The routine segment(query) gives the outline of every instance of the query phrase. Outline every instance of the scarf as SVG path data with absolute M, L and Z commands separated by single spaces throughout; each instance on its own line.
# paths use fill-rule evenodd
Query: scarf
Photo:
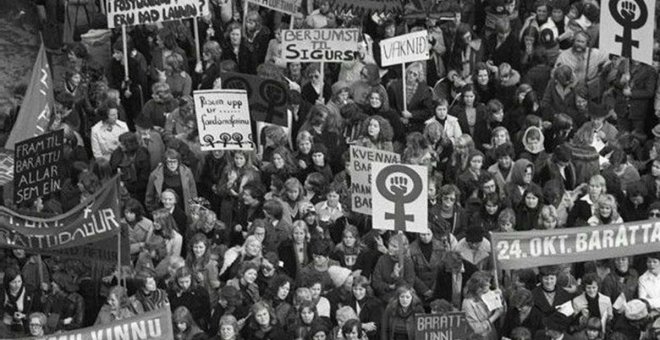
M 417 90 L 418 86 L 419 83 L 415 82 L 411 83 L 408 82 L 407 81 L 405 90 L 407 95 L 406 100 L 407 104 L 410 105 L 413 97 Z
M 5 293 L 5 313 L 12 315 L 17 311 L 23 311 L 24 307 L 24 302 L 25 288 L 26 287 L 22 286 L 17 293 L 16 296 L 14 296 L 8 292 Z
M 585 292 L 585 297 L 587 301 L 587 307 L 589 311 L 589 316 L 592 317 L 596 317 L 600 318 L 601 316 L 600 310 L 598 302 L 598 295 L 597 295 L 593 298 L 588 295 Z
M 144 308 L 145 312 L 155 310 L 166 304 L 167 300 L 167 297 L 164 291 L 160 289 L 155 289 L 157 290 L 148 294 L 141 289 L 139 289 L 136 293 L 137 300 L 141 302 Z
M 420 249 L 424 257 L 427 261 L 430 261 L 433 251 L 433 244 L 432 242 L 426 243 L 419 241 Z

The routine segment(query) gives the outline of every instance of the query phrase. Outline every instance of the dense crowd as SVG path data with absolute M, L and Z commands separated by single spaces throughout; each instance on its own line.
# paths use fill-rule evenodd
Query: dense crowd
M 489 233 L 607 225 L 660 217 L 660 99 L 656 67 L 603 53 L 598 48 L 600 4 L 592 0 L 505 0 L 437 2 L 422 20 L 391 14 L 352 13 L 335 9 L 329 0 L 305 1 L 294 18 L 250 4 L 244 18 L 240 0 L 211 1 L 211 16 L 198 18 L 201 55 L 197 59 L 192 19 L 128 27 L 125 51 L 119 28 L 112 31 L 109 56 L 80 42 L 82 34 L 103 28 L 105 18 L 93 0 L 59 1 L 45 1 L 45 21 L 62 20 L 64 49 L 51 49 L 51 57 L 67 60 L 54 68 L 55 106 L 49 129 L 65 131 L 65 156 L 62 191 L 19 206 L 4 202 L 14 210 L 45 217 L 70 211 L 118 173 L 121 183 L 121 218 L 130 239 L 131 264 L 120 271 L 93 261 L 42 256 L 43 262 L 22 250 L 5 250 L 1 262 L 0 337 L 38 336 L 116 321 L 168 306 L 172 312 L 175 339 L 414 340 L 415 314 L 465 311 L 470 339 L 557 340 L 660 340 L 660 253 L 495 272 Z M 200 151 L 192 90 L 222 88 L 221 72 L 240 72 L 288 83 L 290 127 L 252 122 L 255 151 Z M 371 216 L 351 211 L 351 145 L 398 153 L 403 163 L 429 167 L 428 228 L 419 234 L 385 231 L 371 224 Z M 360 27 L 361 35 L 356 60 L 325 64 L 286 62 L 282 57 L 281 32 L 290 28 Z M 419 30 L 428 30 L 430 60 L 381 68 L 380 40 Z M 20 106 L 21 88 L 16 88 L 16 105 L 3 105 L 3 138 L 7 137 Z M 492 290 L 505 303 L 491 311 L 483 297 Z M 128 61 L 128 79 L 124 73 L 124 60 Z M 652 44 L 650 36 L 639 44 Z

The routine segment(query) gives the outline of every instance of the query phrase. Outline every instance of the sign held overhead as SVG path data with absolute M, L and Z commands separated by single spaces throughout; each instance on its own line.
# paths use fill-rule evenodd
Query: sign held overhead
M 282 42 L 283 58 L 288 62 L 341 62 L 355 60 L 358 54 L 358 42 L 360 35 L 359 29 L 302 29 L 298 30 L 282 30 Z
M 381 54 L 381 62 L 383 67 L 417 61 L 426 60 L 430 59 L 429 51 L 428 32 L 423 30 L 387 39 L 380 42 Z

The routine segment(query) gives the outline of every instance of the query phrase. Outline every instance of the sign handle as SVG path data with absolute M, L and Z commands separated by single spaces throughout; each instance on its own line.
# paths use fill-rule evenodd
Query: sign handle
M 291 14 L 290 23 L 289 29 L 293 30 L 294 28 L 295 15 L 293 14 Z
M 121 255 L 121 227 L 120 230 L 118 234 L 117 235 L 117 284 L 121 286 L 122 280 L 122 276 Z
M 248 11 L 248 0 L 243 0 L 244 3 L 243 10 L 242 24 L 243 30 L 243 35 L 247 36 L 246 27 L 246 19 Z
M 39 282 L 43 283 L 44 281 L 43 269 L 43 265 L 42 258 L 40 254 L 36 255 L 36 258 L 38 270 L 38 274 Z M 41 289 L 40 287 L 39 289 Z
M 498 270 L 497 261 L 495 253 L 495 251 L 491 250 L 491 259 L 492 261 L 494 278 L 495 288 L 498 289 L 500 288 L 498 274 Z M 489 232 L 490 236 L 490 240 L 494 239 L 492 238 L 492 232 Z
M 200 64 L 201 60 L 200 49 L 200 44 L 199 31 L 198 18 L 193 18 L 194 34 L 195 41 L 196 61 L 197 64 Z
M 123 54 L 124 68 L 125 76 L 125 80 L 127 83 L 130 79 L 129 74 L 128 57 L 127 44 L 127 40 L 126 25 L 122 25 L 121 27 L 122 33 L 122 40 Z
M 325 62 L 321 62 L 320 65 L 320 75 L 322 87 L 320 97 L 325 104 L 325 102 L 326 98 L 323 97 L 324 93 L 325 81 L 324 75 L 325 75 L 324 69 L 325 67 Z
M 405 63 L 403 63 L 402 65 L 401 63 L 402 71 L 402 82 L 403 102 L 403 111 L 407 111 L 407 100 L 406 81 L 406 74 Z

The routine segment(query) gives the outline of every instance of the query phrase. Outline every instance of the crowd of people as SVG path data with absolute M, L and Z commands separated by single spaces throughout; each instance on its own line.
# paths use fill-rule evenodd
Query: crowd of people
M 422 20 L 394 14 L 353 13 L 334 8 L 330 0 L 304 1 L 298 14 L 290 16 L 250 4 L 244 18 L 241 1 L 211 1 L 211 15 L 197 18 L 201 45 L 196 47 L 192 19 L 128 27 L 126 42 L 115 28 L 106 59 L 79 41 L 81 32 L 104 28 L 98 2 L 79 0 L 54 9 L 63 12 L 66 65 L 54 67 L 55 99 L 49 130 L 64 130 L 65 145 L 61 191 L 12 208 L 44 217 L 65 213 L 84 201 L 117 174 L 121 182 L 121 220 L 130 240 L 131 265 L 118 271 L 92 261 L 35 256 L 18 249 L 3 251 L 0 337 L 41 336 L 120 320 L 168 306 L 171 310 L 175 339 L 269 340 L 415 340 L 415 314 L 464 311 L 470 339 L 555 340 L 660 340 L 660 252 L 496 273 L 491 254 L 490 232 L 530 231 L 614 224 L 660 218 L 660 97 L 656 67 L 607 54 L 598 49 L 600 4 L 593 0 L 465 0 L 436 3 Z M 253 122 L 253 136 L 262 136 L 252 151 L 201 151 L 192 94 L 193 90 L 222 88 L 222 72 L 253 74 L 287 83 L 290 127 Z M 385 231 L 370 222 L 372 217 L 352 211 L 350 147 L 354 145 L 401 154 L 402 163 L 429 167 L 428 228 L 420 234 Z M 282 56 L 281 33 L 292 29 L 358 27 L 362 32 L 355 60 L 326 64 L 287 62 Z M 430 60 L 382 68 L 379 41 L 419 30 L 428 31 Z M 4 139 L 17 117 L 18 105 L 2 107 Z M 495 294 L 503 299 L 503 305 L 491 310 L 483 296 Z M 640 44 L 652 44 L 652 37 L 644 37 Z

